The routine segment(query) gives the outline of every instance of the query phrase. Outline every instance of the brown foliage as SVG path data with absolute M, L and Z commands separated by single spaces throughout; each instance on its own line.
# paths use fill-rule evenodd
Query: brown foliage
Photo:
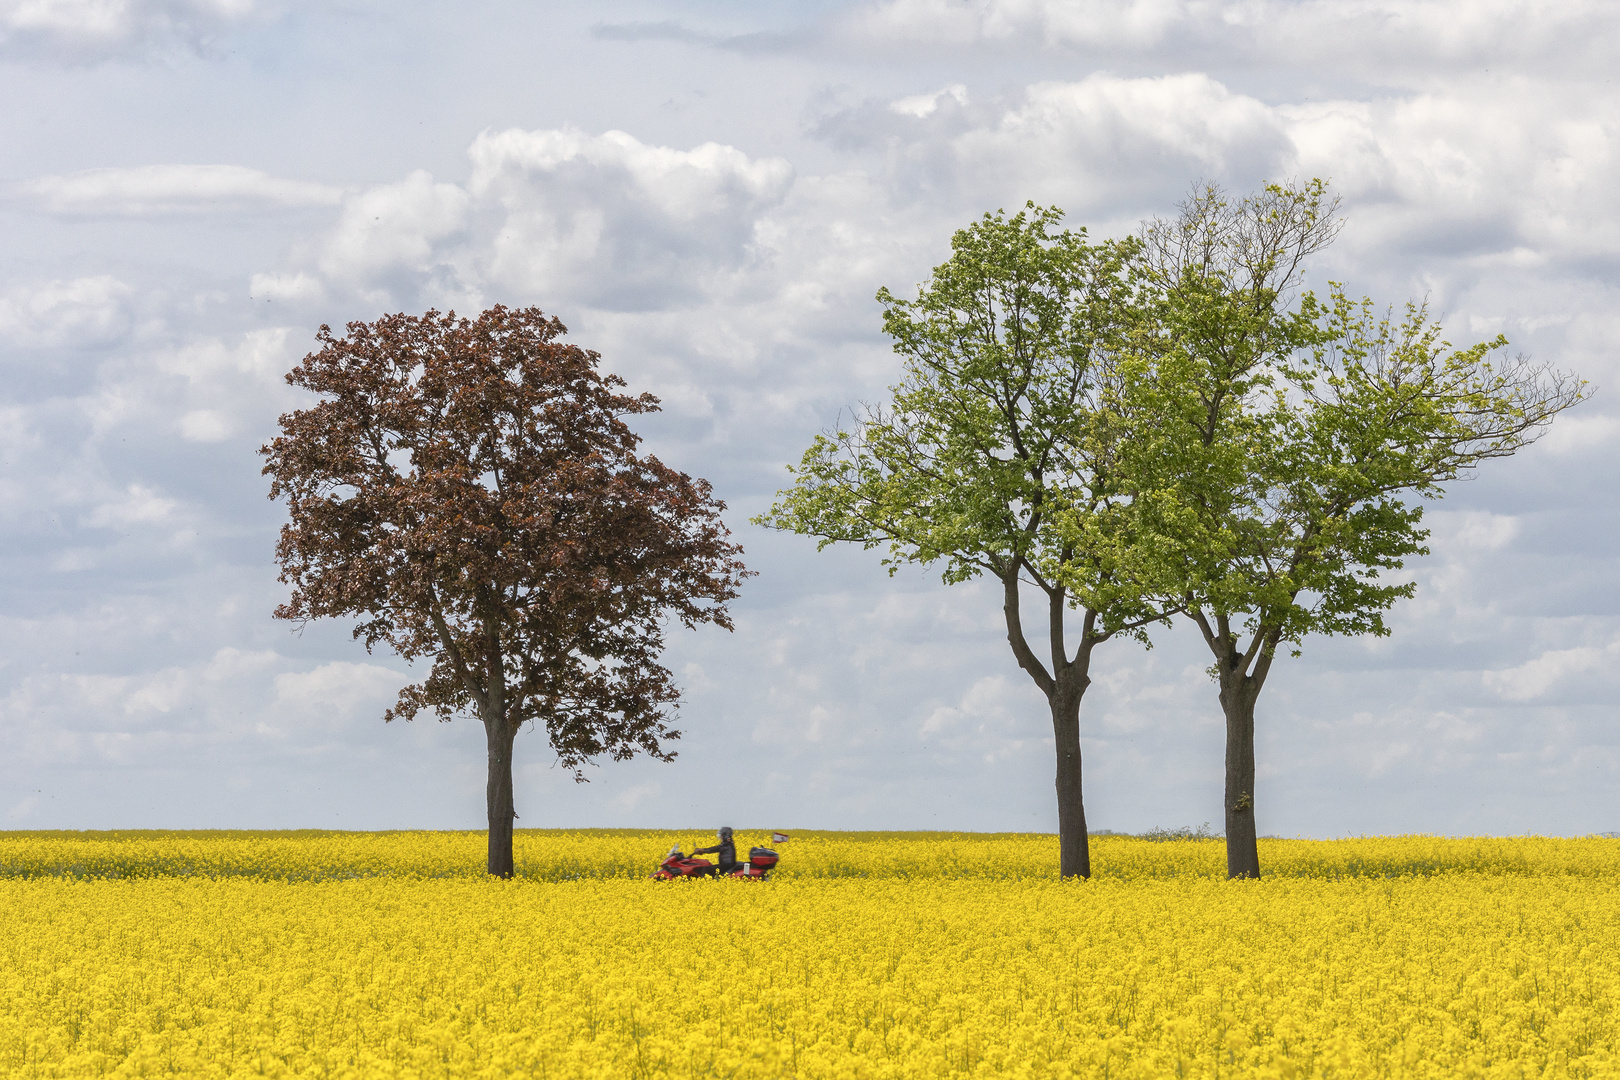
M 290 515 L 276 550 L 282 579 L 294 593 L 274 614 L 297 623 L 320 617 L 357 616 L 354 636 L 371 649 L 382 642 L 406 659 L 433 658 L 427 678 L 404 689 L 385 718 L 472 713 L 494 729 L 512 732 L 527 721 L 543 727 L 562 765 L 575 771 L 598 754 L 622 761 L 639 751 L 665 761 L 678 689 L 659 660 L 667 619 L 731 626 L 725 607 L 746 575 L 709 485 L 635 452 L 639 439 L 620 418 L 658 410 L 656 398 L 615 393 L 623 380 L 596 372 L 597 354 L 559 341 L 566 327 L 536 308 L 512 310 L 497 305 L 474 320 L 436 312 L 350 323 L 343 338 L 321 326 L 321 350 L 305 357 L 286 379 L 322 397 L 318 404 L 280 417 L 282 435 L 263 448 L 273 499 L 286 499 Z

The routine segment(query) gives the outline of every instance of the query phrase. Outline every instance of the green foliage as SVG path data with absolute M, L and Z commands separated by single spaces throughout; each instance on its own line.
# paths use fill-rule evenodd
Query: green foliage
M 903 373 L 889 405 L 863 408 L 849 424 L 819 436 L 795 469 L 795 482 L 756 523 L 883 550 L 886 565 L 942 563 L 947 584 L 990 572 L 1003 583 L 1009 643 L 1053 708 L 1065 874 L 1089 874 L 1080 801 L 1078 706 L 1088 684 L 1091 647 L 1120 634 L 1146 641 L 1147 627 L 1185 612 L 1209 646 L 1228 727 L 1225 804 L 1229 875 L 1256 878 L 1254 708 L 1279 644 L 1295 651 L 1308 633 L 1387 635 L 1386 612 L 1416 586 L 1398 577 L 1408 558 L 1426 553 L 1421 504 L 1486 459 L 1514 453 L 1585 392 L 1579 379 L 1502 354 L 1505 338 L 1454 349 L 1422 304 L 1383 314 L 1332 284 L 1326 301 L 1299 289 L 1304 262 L 1337 235 L 1336 204 L 1320 179 L 1300 185 L 1274 185 L 1234 202 L 1213 186 L 1194 194 L 1175 221 L 1150 221 L 1136 238 L 1094 244 L 1065 228 L 1055 207 L 989 215 L 953 236 L 951 256 L 910 301 L 878 293 Z M 1048 594 L 1050 670 L 1025 640 L 1019 610 L 1022 581 Z M 1083 610 L 1083 631 L 1072 659 L 1064 644 L 1064 610 Z
M 952 255 L 910 301 L 880 290 L 885 328 L 904 367 L 889 404 L 862 408 L 848 425 L 818 436 L 794 471 L 795 483 L 757 523 L 885 551 L 885 565 L 942 563 L 945 582 L 958 583 L 988 571 L 1005 581 L 1019 575 L 1071 603 L 1096 612 L 1095 641 L 1122 631 L 1134 635 L 1165 613 L 1152 597 L 1155 548 L 1133 532 L 1128 479 L 1121 473 L 1122 448 L 1129 436 L 1119 363 L 1140 286 L 1130 269 L 1140 250 L 1136 240 L 1089 244 L 1083 231 L 1059 230 L 1061 212 L 1031 204 L 1016 215 L 990 214 L 952 237 Z
M 1275 185 L 1234 205 L 1212 188 L 1186 205 L 1180 221 L 1149 226 L 1143 268 L 1151 298 L 1128 365 L 1135 422 L 1129 470 L 1144 483 L 1137 506 L 1146 530 L 1165 539 L 1180 567 L 1181 591 L 1191 610 L 1214 620 L 1207 632 L 1235 646 L 1233 615 L 1260 648 L 1236 650 L 1250 660 L 1313 633 L 1386 635 L 1385 612 L 1415 589 L 1413 583 L 1390 580 L 1409 557 L 1427 553 L 1420 499 L 1433 498 L 1485 458 L 1509 455 L 1533 439 L 1554 414 L 1581 399 L 1583 382 L 1520 358 L 1501 358 L 1505 337 L 1455 350 L 1420 303 L 1380 315 L 1371 300 L 1352 301 L 1335 282 L 1325 303 L 1309 292 L 1291 297 L 1303 259 L 1336 233 L 1323 183 L 1292 188 Z

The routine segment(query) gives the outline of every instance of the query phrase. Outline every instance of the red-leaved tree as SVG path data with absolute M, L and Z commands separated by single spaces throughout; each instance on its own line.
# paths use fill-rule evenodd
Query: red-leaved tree
M 621 418 L 658 410 L 656 398 L 616 393 L 624 380 L 597 372 L 598 354 L 560 341 L 567 328 L 539 310 L 495 307 L 473 320 L 435 312 L 350 323 L 342 338 L 323 325 L 316 339 L 323 345 L 287 374 L 288 382 L 320 396 L 320 402 L 280 417 L 281 435 L 263 448 L 272 499 L 285 499 L 290 515 L 276 550 L 282 578 L 293 594 L 274 614 L 299 624 L 321 617 L 357 617 L 353 635 L 370 649 L 382 643 L 407 660 L 432 658 L 425 678 L 404 688 L 384 719 L 471 714 L 483 722 L 488 745 L 488 872 L 505 878 L 513 873 L 513 743 L 524 723 L 544 730 L 560 763 L 583 781 L 582 765 L 601 754 L 622 761 L 640 752 L 667 762 L 678 689 L 660 660 L 666 623 L 731 625 L 725 607 L 747 575 L 708 484 L 635 452 L 639 439 Z

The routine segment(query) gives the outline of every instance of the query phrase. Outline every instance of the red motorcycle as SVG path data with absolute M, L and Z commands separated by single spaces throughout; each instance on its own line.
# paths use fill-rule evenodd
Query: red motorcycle
M 717 865 L 708 859 L 685 856 L 677 846 L 672 849 L 652 876 L 652 880 L 672 880 L 680 878 L 720 877 Z M 763 847 L 750 847 L 749 858 L 740 864 L 736 870 L 723 876 L 748 880 L 765 880 L 776 865 L 779 857 L 776 851 Z

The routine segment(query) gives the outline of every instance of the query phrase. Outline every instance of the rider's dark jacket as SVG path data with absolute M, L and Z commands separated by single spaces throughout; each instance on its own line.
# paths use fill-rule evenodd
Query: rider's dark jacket
M 694 856 L 713 853 L 718 853 L 718 861 L 717 872 L 721 874 L 728 874 L 737 869 L 740 865 L 737 861 L 735 844 L 733 840 L 727 840 L 711 847 L 696 849 L 692 852 Z

